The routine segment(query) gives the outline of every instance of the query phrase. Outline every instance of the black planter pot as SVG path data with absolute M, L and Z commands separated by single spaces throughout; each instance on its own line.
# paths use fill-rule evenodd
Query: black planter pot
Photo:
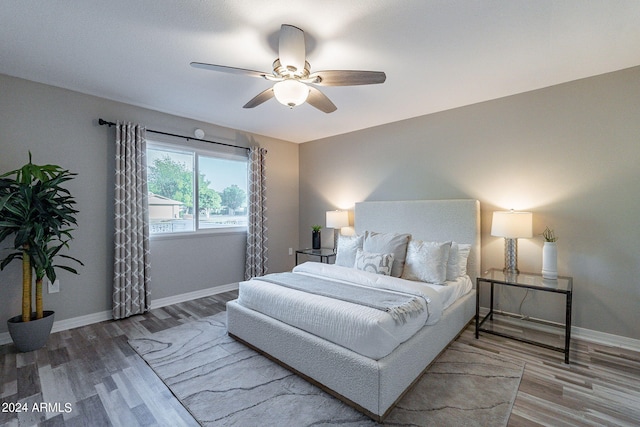
M 321 235 L 320 231 L 312 231 L 312 248 L 315 249 L 320 249 L 321 247 Z
M 54 320 L 54 311 L 44 311 L 44 315 L 42 319 L 35 319 L 35 313 L 32 313 L 32 320 L 28 322 L 22 322 L 22 316 L 20 315 L 8 319 L 7 324 L 10 335 L 18 351 L 23 352 L 28 352 L 36 350 L 44 346 L 46 343 L 50 334 Z

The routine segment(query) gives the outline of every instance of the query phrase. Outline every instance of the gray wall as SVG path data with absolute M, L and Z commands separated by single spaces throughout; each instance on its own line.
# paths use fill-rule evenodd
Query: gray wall
M 559 274 L 574 276 L 574 326 L 635 339 L 640 338 L 640 180 L 640 67 L 630 69 L 465 107 L 303 144 L 300 149 L 300 246 L 309 246 L 312 223 L 324 224 L 325 210 L 353 208 L 356 201 L 455 198 L 477 198 L 482 204 L 482 268 L 503 267 L 503 239 L 490 236 L 491 215 L 494 210 L 529 210 L 534 212 L 534 233 L 541 233 L 548 224 L 559 236 Z M 529 295 L 523 305 L 523 314 L 563 321 L 563 301 L 535 294 Z M 519 240 L 519 266 L 522 271 L 540 272 L 542 238 Z M 516 291 L 500 294 L 500 308 L 516 312 L 524 294 Z M 331 231 L 325 230 L 324 246 L 331 246 Z
M 179 134 L 192 135 L 195 128 L 206 130 L 207 138 L 221 140 L 245 147 L 255 143 L 267 149 L 270 271 L 283 271 L 293 267 L 293 257 L 288 255 L 288 248 L 297 246 L 298 239 L 298 145 L 216 126 L 11 77 L 0 74 L 0 169 L 1 173 L 21 167 L 28 159 L 28 150 L 32 151 L 34 163 L 54 163 L 78 173 L 78 178 L 67 185 L 78 202 L 78 226 L 69 253 L 85 262 L 78 276 L 60 270 L 61 293 L 45 295 L 45 309 L 56 310 L 56 321 L 110 310 L 112 270 L 114 129 L 97 125 L 98 116 L 111 121 L 122 120 L 144 123 L 148 128 Z M 243 278 L 246 235 L 242 233 L 157 240 L 151 241 L 152 283 L 152 299 L 163 298 L 239 281 Z M 0 320 L 19 314 L 21 276 L 20 265 L 16 262 L 0 273 Z M 6 331 L 6 323 L 0 321 L 0 332 Z

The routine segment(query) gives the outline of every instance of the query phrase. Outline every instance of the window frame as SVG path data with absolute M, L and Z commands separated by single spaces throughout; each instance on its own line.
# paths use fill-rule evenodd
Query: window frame
M 192 166 L 194 183 L 193 187 L 194 191 L 194 231 L 185 231 L 162 233 L 152 233 L 149 229 L 149 235 L 150 239 L 159 240 L 179 238 L 202 237 L 213 235 L 229 235 L 246 234 L 248 230 L 248 224 L 243 226 L 216 227 L 210 228 L 199 228 L 200 218 L 198 202 L 199 188 L 199 165 L 198 161 L 200 156 L 235 161 L 245 162 L 248 170 L 249 164 L 249 159 L 245 153 L 239 154 L 218 150 L 198 147 L 184 143 L 180 144 L 147 138 L 147 141 L 145 154 L 148 161 L 148 150 L 151 149 L 171 151 L 178 153 L 187 153 L 193 155 L 193 162 Z M 247 205 L 248 203 L 248 191 L 249 185 L 247 172 L 245 177 L 246 181 L 247 195 Z

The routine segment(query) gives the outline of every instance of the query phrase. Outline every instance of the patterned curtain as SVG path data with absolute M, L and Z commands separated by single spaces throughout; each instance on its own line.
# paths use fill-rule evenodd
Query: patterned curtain
M 144 126 L 118 122 L 116 126 L 115 204 L 115 252 L 112 313 L 115 320 L 146 312 L 150 309 L 150 300 L 148 202 L 146 157 L 146 131 Z
M 254 146 L 249 150 L 249 165 L 248 224 L 247 247 L 245 270 L 245 280 L 255 277 L 261 276 L 267 273 L 268 266 L 267 245 L 266 189 L 266 180 L 265 159 L 267 151 L 266 149 Z

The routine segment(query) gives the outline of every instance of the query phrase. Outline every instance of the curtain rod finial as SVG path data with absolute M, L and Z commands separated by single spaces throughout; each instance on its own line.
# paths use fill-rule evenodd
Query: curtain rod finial
M 110 127 L 115 124 L 104 120 L 101 118 L 98 119 L 98 123 L 100 126 L 104 125 L 108 125 Z

